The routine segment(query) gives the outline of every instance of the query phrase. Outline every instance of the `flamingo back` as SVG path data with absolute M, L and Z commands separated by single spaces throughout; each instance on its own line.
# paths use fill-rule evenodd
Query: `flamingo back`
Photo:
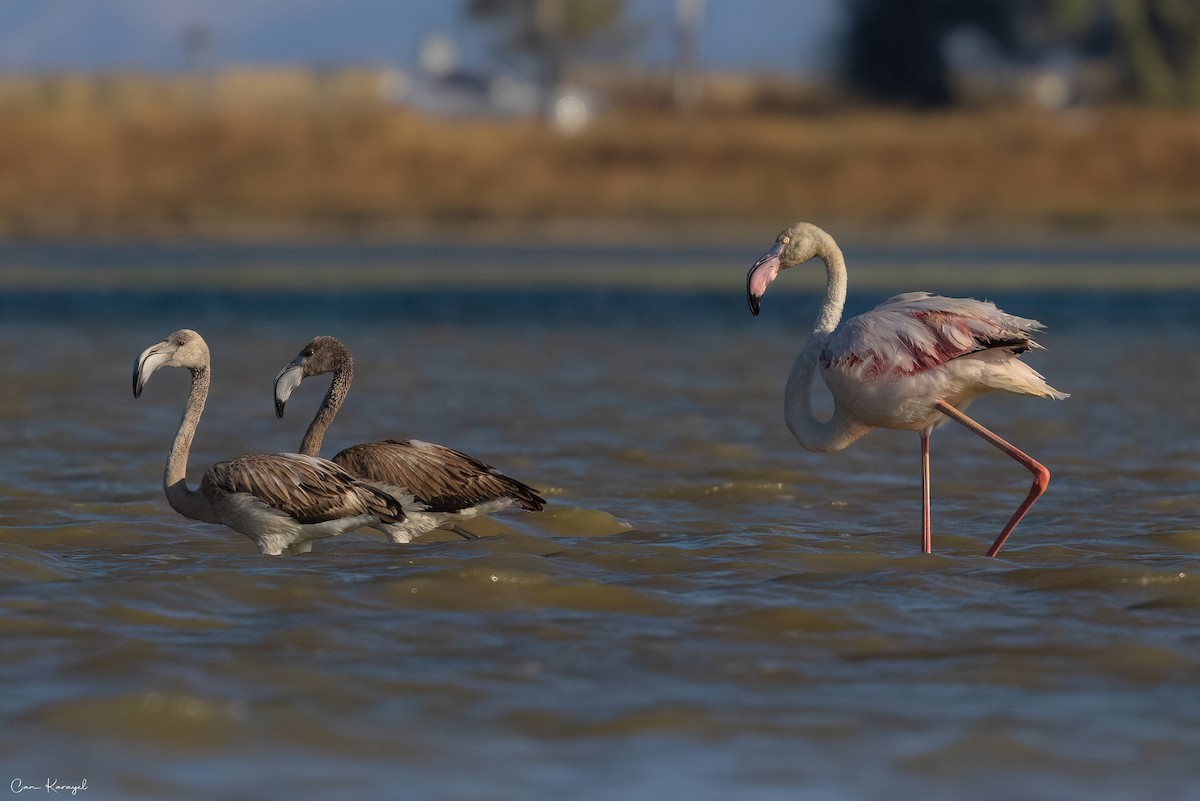
M 819 357 L 823 370 L 836 369 L 859 381 L 908 377 L 936 368 L 958 357 L 991 349 L 1001 349 L 1014 356 L 1039 346 L 1032 338 L 1032 333 L 1045 328 L 1040 322 L 1005 313 L 989 301 L 938 296 L 925 292 L 911 292 L 892 297 L 871 310 L 843 322 L 829 337 Z
M 546 502 L 530 487 L 497 471 L 494 467 L 462 452 L 443 446 L 416 440 L 387 440 L 348 447 L 332 458 L 335 463 L 364 480 L 404 489 L 413 495 L 424 511 L 446 513 L 457 513 L 502 499 L 509 499 L 525 510 L 540 511 Z
M 370 515 L 385 523 L 402 522 L 405 514 L 397 500 L 356 479 L 337 465 L 322 459 L 296 454 L 251 454 L 216 463 L 203 476 L 200 489 L 216 504 L 222 495 L 244 494 L 253 496 L 270 508 L 305 525 L 365 515 Z

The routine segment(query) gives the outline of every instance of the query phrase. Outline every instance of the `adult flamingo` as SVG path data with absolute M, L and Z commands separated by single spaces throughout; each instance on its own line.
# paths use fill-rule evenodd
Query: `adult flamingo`
M 1041 375 L 1018 359 L 1021 353 L 1040 347 L 1030 335 L 1044 327 L 1041 323 L 1005 313 L 989 302 L 913 292 L 894 296 L 872 310 L 840 323 L 846 296 L 847 273 L 842 252 L 829 234 L 813 224 L 800 222 L 780 233 L 772 247 L 750 267 L 747 277 L 747 293 L 751 313 L 758 316 L 761 296 L 779 272 L 817 257 L 825 264 L 827 276 L 826 294 L 811 335 L 797 356 L 785 390 L 785 422 L 800 444 L 810 451 L 840 451 L 875 427 L 914 431 L 920 434 L 922 471 L 922 552 L 931 553 L 929 446 L 931 431 L 948 418 L 958 422 L 1022 464 L 1033 474 L 1033 484 L 1028 494 L 986 553 L 994 558 L 1022 518 L 1045 491 L 1051 475 L 1046 467 L 963 413 L 974 399 L 994 390 L 1057 399 L 1069 397 L 1048 385 Z M 811 389 L 817 365 L 835 401 L 832 418 L 820 422 L 812 411 Z
M 400 501 L 357 479 L 331 461 L 297 454 L 251 454 L 216 463 L 204 473 L 197 492 L 186 487 L 186 473 L 190 447 L 208 395 L 211 375 L 209 348 L 197 332 L 183 328 L 144 350 L 136 361 L 133 374 L 133 394 L 137 399 L 153 373 L 162 367 L 182 367 L 191 373 L 191 388 L 180 424 L 171 447 L 162 479 L 168 503 L 183 517 L 227 526 L 252 539 L 262 554 L 279 555 L 286 551 L 300 554 L 311 550 L 313 540 L 368 526 L 389 534 L 406 520 Z

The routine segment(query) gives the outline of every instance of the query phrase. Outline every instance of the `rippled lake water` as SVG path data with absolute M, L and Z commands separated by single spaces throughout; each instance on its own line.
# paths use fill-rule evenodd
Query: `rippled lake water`
M 791 439 L 781 419 L 782 384 L 817 306 L 820 272 L 785 274 L 755 320 L 745 310 L 743 279 L 756 249 L 477 248 L 0 247 L 0 649 L 0 780 L 87 785 L 86 798 L 757 799 L 1187 799 L 1200 797 L 1200 308 L 1194 252 L 1158 254 L 1130 268 L 1156 280 L 1100 281 L 1103 251 L 851 251 L 851 314 L 902 290 L 983 295 L 1049 326 L 1030 362 L 1072 398 L 1064 402 L 989 395 L 971 413 L 1052 468 L 1052 486 L 995 561 L 981 556 L 1030 483 L 1025 470 L 969 433 L 944 427 L 933 437 L 934 556 L 919 555 L 919 447 L 915 434 L 877 431 L 839 455 L 807 454 Z M 366 532 L 318 542 L 309 555 L 265 558 L 240 534 L 176 516 L 161 493 L 161 468 L 188 386 L 183 371 L 162 370 L 135 402 L 129 380 L 137 353 L 180 326 L 199 329 L 213 349 L 214 385 L 192 454 L 191 484 L 212 461 L 246 452 L 294 450 L 325 385 L 306 381 L 277 421 L 270 396 L 273 376 L 315 334 L 335 334 L 351 348 L 358 369 L 350 399 L 327 439 L 327 449 L 384 437 L 414 436 L 464 449 L 546 491 L 548 510 L 477 522 L 474 542 L 448 536 L 396 547 Z

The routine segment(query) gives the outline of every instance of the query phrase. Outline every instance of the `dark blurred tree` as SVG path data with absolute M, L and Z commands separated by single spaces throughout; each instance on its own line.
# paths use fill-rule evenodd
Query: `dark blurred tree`
M 1028 0 L 1026 9 L 1029 19 L 1047 34 L 1091 57 L 1110 60 L 1119 72 L 1131 97 L 1149 103 L 1200 106 L 1200 3 L 1195 0 Z
M 994 40 L 1002 52 L 1015 54 L 1018 44 L 1013 4 L 1004 0 L 849 0 L 848 21 L 842 51 L 842 73 L 851 87 L 873 100 L 927 107 L 945 106 L 954 100 L 944 49 L 947 38 L 959 28 L 973 26 Z

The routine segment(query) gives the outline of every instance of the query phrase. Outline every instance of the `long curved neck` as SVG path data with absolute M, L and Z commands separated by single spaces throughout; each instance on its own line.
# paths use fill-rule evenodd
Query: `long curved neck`
M 333 379 L 325 396 L 303 438 L 300 448 L 300 453 L 311 456 L 319 456 L 325 433 L 344 402 L 351 386 L 353 370 L 351 364 L 346 363 L 339 366 L 333 373 Z
M 843 255 L 833 239 L 821 231 L 816 254 L 826 265 L 827 283 L 824 299 L 812 332 L 796 359 L 785 390 L 785 423 L 802 446 L 809 450 L 822 452 L 840 450 L 867 433 L 869 427 L 854 418 L 835 401 L 834 415 L 827 421 L 817 420 L 812 407 L 812 385 L 821 352 L 826 342 L 841 320 L 847 289 L 847 274 Z
M 210 371 L 208 367 L 192 369 L 192 385 L 181 421 L 171 446 L 163 477 L 164 490 L 170 505 L 183 516 L 207 522 L 218 522 L 204 493 L 191 491 L 186 485 L 186 473 L 191 444 L 207 399 L 210 383 Z

